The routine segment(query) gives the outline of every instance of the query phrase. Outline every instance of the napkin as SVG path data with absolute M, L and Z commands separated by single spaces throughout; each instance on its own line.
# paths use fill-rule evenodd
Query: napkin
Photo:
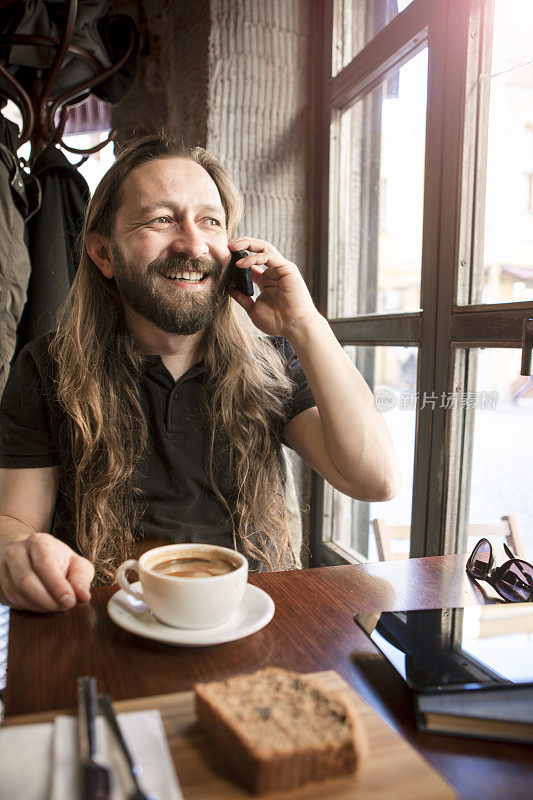
M 0 729 L 0 798 L 16 798 L 20 800 L 79 800 L 77 722 L 75 717 L 57 716 L 54 723 L 16 726 Z M 161 800 L 183 800 L 166 739 L 159 711 L 148 711 L 119 714 L 118 719 L 125 738 L 135 758 L 142 768 L 141 785 L 148 791 L 156 793 Z M 112 800 L 126 800 L 133 788 L 126 763 L 110 729 L 102 718 L 98 716 L 96 723 L 99 752 L 106 764 L 111 766 Z
M 44 724 L 21 725 L 0 729 L 0 800 L 8 800 L 8 798 L 20 798 L 20 800 L 48 800 L 49 790 L 49 773 L 53 724 Z

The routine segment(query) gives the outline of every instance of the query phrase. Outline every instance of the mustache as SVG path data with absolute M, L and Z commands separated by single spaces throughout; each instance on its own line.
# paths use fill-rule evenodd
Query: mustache
M 167 258 L 159 258 L 155 260 L 148 265 L 148 272 L 153 273 L 162 274 L 170 270 L 181 271 L 181 270 L 196 271 L 212 275 L 216 278 L 219 278 L 222 272 L 222 265 L 214 259 L 207 256 L 203 256 L 195 258 L 177 252 L 176 254 Z

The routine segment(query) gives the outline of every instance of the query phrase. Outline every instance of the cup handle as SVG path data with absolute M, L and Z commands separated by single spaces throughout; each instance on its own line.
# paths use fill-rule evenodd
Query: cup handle
M 134 559 L 129 559 L 119 565 L 116 574 L 116 578 L 118 583 L 122 590 L 134 597 L 134 598 L 143 602 L 146 602 L 145 598 L 143 593 L 132 588 L 127 579 L 126 575 L 126 571 L 131 569 L 138 573 L 138 561 Z

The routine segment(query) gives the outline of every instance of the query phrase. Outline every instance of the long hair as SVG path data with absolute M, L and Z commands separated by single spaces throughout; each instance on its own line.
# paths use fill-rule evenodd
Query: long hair
M 73 502 L 78 550 L 95 564 L 98 580 L 110 580 L 117 565 L 131 554 L 137 528 L 142 528 L 143 497 L 139 485 L 141 463 L 148 444 L 147 425 L 141 406 L 139 385 L 145 358 L 125 325 L 122 302 L 113 279 L 106 279 L 85 251 L 86 236 L 96 232 L 112 240 L 116 213 L 121 203 L 124 182 L 133 169 L 149 161 L 177 157 L 190 159 L 203 166 L 217 185 L 226 215 L 229 234 L 233 236 L 243 212 L 242 197 L 219 162 L 200 148 L 189 149 L 162 134 L 142 137 L 124 149 L 100 183 L 90 201 L 82 234 L 82 251 L 79 267 L 49 349 L 55 362 L 58 402 L 66 414 L 63 446 L 67 453 L 60 475 L 60 491 L 74 484 Z M 273 569 L 294 564 L 284 501 L 279 456 L 281 431 L 291 386 L 281 358 L 273 344 L 252 325 L 244 310 L 227 295 L 222 301 L 213 324 L 204 332 L 203 345 L 206 374 L 203 404 L 209 431 L 209 479 L 213 490 L 226 510 L 231 524 L 234 545 Z M 230 503 L 218 487 L 216 465 L 221 456 L 229 467 L 233 490 Z

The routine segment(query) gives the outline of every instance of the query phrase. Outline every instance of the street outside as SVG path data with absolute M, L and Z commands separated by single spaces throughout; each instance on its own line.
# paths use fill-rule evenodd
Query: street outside
M 533 399 L 522 398 L 514 404 L 507 400 L 497 402 L 495 407 L 476 411 L 469 523 L 497 522 L 503 515 L 515 515 L 527 556 L 533 559 L 533 499 L 528 454 L 533 454 Z M 411 513 L 415 424 L 415 411 L 395 408 L 383 413 L 394 441 L 403 476 L 404 483 L 400 494 L 391 501 L 371 505 L 370 518 L 382 517 L 390 524 L 410 525 Z M 373 561 L 377 557 L 372 546 L 369 555 Z M 505 557 L 502 550 L 497 555 L 501 562 Z

